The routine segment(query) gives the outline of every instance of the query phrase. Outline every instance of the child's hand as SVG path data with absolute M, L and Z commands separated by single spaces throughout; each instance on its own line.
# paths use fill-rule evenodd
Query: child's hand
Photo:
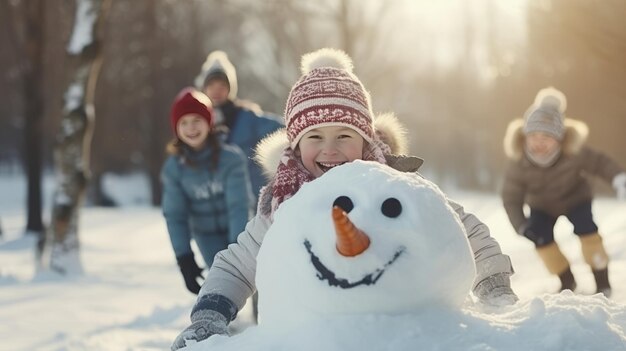
M 202 272 L 202 268 L 199 267 L 195 261 L 193 253 L 177 257 L 177 261 L 184 279 L 187 289 L 194 294 L 198 294 L 201 288 L 201 286 L 197 279 L 203 280 Z
M 505 306 L 514 305 L 519 299 L 510 287 L 500 287 L 492 289 L 487 296 L 480 300 L 484 304 L 496 307 L 501 307 Z
M 618 199 L 622 200 L 626 200 L 626 173 L 623 172 L 615 176 L 612 182 L 613 187 L 616 191 Z
M 502 273 L 497 273 L 486 278 L 478 284 L 474 290 L 474 293 L 481 303 L 482 303 L 494 306 L 498 306 L 513 305 L 519 300 L 517 296 L 510 287 L 510 280 L 508 274 Z
M 224 335 L 228 335 L 228 324 L 225 316 L 218 312 L 209 310 L 192 315 L 192 319 L 193 323 L 188 327 L 176 338 L 171 347 L 172 351 L 177 350 L 186 346 L 188 341 L 192 341 L 190 344 L 204 340 L 215 334 Z

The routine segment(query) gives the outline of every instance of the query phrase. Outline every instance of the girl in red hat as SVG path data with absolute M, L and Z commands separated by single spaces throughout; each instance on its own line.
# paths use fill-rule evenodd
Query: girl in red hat
M 214 116 L 210 101 L 206 95 L 192 88 L 185 88 L 177 96 L 172 106 L 170 116 L 172 129 L 176 137 L 166 146 L 169 156 L 165 162 L 161 173 L 163 185 L 162 207 L 175 256 L 188 290 L 195 294 L 199 293 L 203 270 L 197 265 L 191 245 L 191 239 L 195 241 L 206 264 L 210 266 L 216 253 L 225 248 L 244 228 L 253 208 L 253 199 L 247 169 L 247 161 L 243 153 L 238 147 L 222 143 L 213 128 Z

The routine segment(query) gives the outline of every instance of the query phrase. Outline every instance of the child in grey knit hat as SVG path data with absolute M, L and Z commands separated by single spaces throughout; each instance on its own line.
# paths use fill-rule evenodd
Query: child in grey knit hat
M 591 268 L 596 282 L 597 292 L 610 296 L 611 290 L 608 275 L 609 259 L 591 212 L 593 195 L 586 175 L 595 175 L 612 184 L 620 199 L 626 199 L 626 174 L 623 168 L 606 155 L 585 145 L 589 128 L 583 122 L 565 118 L 566 100 L 564 93 L 552 87 L 539 90 L 534 102 L 526 112 L 524 118 L 514 120 L 509 124 L 504 141 L 505 151 L 509 159 L 509 165 L 505 176 L 502 194 L 503 203 L 510 221 L 516 231 L 534 243 L 538 254 L 549 272 L 559 277 L 561 284 L 560 290 L 576 290 L 576 282 L 567 259 L 560 250 L 554 239 L 554 226 L 558 217 L 565 215 L 574 227 L 574 232 L 580 239 L 584 260 Z M 524 203 L 530 207 L 530 215 L 526 216 L 523 210 Z

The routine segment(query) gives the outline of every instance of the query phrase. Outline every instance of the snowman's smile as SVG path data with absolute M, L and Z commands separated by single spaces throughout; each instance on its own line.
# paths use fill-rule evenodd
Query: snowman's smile
M 330 286 L 336 286 L 345 289 L 352 288 L 361 285 L 374 285 L 380 278 L 388 267 L 392 264 L 404 253 L 405 249 L 406 248 L 402 247 L 396 251 L 392 258 L 381 268 L 374 269 L 374 272 L 367 274 L 362 278 L 355 282 L 351 282 L 344 278 L 337 277 L 334 272 L 333 272 L 323 264 L 319 258 L 312 252 L 311 244 L 308 240 L 304 240 L 304 245 L 310 255 L 311 261 L 317 272 L 318 279 L 323 280 L 327 280 Z

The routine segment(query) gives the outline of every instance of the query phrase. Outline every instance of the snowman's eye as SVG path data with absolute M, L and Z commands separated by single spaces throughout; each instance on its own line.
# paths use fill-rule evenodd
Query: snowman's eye
M 381 208 L 381 212 L 386 216 L 391 218 L 395 218 L 399 216 L 401 214 L 402 210 L 402 206 L 400 202 L 400 201 L 395 198 L 387 198 L 382 204 Z
M 349 213 L 354 207 L 354 205 L 352 201 L 349 197 L 345 196 L 341 196 L 337 198 L 336 198 L 333 204 L 333 207 L 336 206 L 340 207 L 342 209 L 347 213 Z

